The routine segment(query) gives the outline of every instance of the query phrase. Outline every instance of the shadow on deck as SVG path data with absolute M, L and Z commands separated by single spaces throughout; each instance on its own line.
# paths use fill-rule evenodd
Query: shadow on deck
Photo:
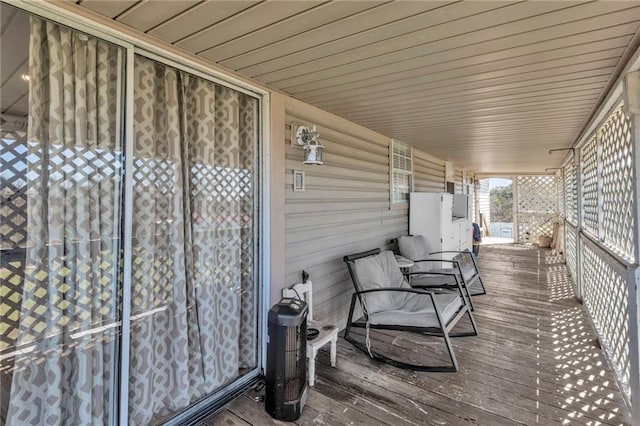
M 543 425 L 566 424 L 605 425 L 630 424 L 630 415 L 614 377 L 597 343 L 595 333 L 583 308 L 575 298 L 571 281 L 561 260 L 548 250 L 516 245 L 482 246 L 479 264 L 488 294 L 474 298 L 479 336 L 452 339 L 460 365 L 459 373 L 425 373 L 402 370 L 373 361 L 343 340 L 339 339 L 337 367 L 331 369 L 327 351 L 318 356 L 315 388 L 310 388 L 306 406 L 297 424 L 364 425 L 384 424 L 403 425 L 481 424 L 486 425 L 539 424 Z M 372 344 L 390 353 L 425 362 L 425 358 L 444 361 L 447 355 L 440 340 L 406 333 L 372 332 Z M 204 424 L 248 425 L 283 424 L 271 419 L 260 403 L 250 394 L 235 401 Z M 456 327 L 466 327 L 464 322 Z

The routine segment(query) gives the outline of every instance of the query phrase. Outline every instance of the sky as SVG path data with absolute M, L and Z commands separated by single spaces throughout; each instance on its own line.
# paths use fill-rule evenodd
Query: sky
M 511 185 L 512 182 L 511 179 L 495 178 L 489 178 L 489 188 L 491 189 L 496 187 L 507 186 Z

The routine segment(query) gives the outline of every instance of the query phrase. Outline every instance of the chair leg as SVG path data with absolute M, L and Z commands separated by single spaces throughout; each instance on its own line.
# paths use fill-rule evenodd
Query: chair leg
M 331 341 L 330 355 L 331 359 L 331 366 L 334 367 L 336 366 L 337 350 L 337 334 L 336 334 Z
M 438 322 L 442 331 L 442 333 L 452 364 L 453 371 L 456 372 L 459 370 L 458 364 L 449 336 L 446 325 L 443 320 L 439 309 L 435 302 L 433 294 L 430 294 L 432 304 L 434 308 Z M 467 312 L 470 312 L 468 306 L 464 306 Z
M 357 295 L 353 293 L 348 316 L 348 321 L 345 329 L 344 336 L 345 339 L 349 339 L 349 335 L 351 330 L 352 324 L 352 319 L 355 307 L 355 304 Z
M 308 358 L 308 380 L 309 386 L 314 386 L 315 380 L 315 359 L 316 353 L 314 349 Z
M 474 318 L 471 312 L 469 311 L 467 311 L 470 321 L 472 325 L 473 330 L 476 336 L 477 334 L 478 336 L 478 332 L 476 323 Z
M 484 284 L 480 275 L 480 272 L 477 266 L 477 264 L 476 260 L 472 255 L 471 259 L 473 263 L 474 267 L 475 270 L 478 277 L 479 282 L 482 289 L 482 293 L 480 294 L 486 294 L 486 290 L 484 286 Z
M 465 284 L 467 283 L 465 281 L 464 287 L 466 294 L 466 298 L 468 301 L 470 310 L 474 312 L 475 308 L 473 304 L 472 298 L 469 287 Z
M 453 367 L 453 368 L 456 373 L 459 369 L 458 363 L 447 331 L 443 327 L 443 336 Z
M 486 294 L 486 290 L 484 286 L 484 284 L 480 275 L 478 273 L 478 280 L 480 284 L 481 290 L 482 288 L 482 293 L 480 294 Z
M 448 333 L 448 336 L 452 338 L 455 337 L 462 337 L 477 336 L 478 334 L 477 326 L 471 310 L 467 307 L 466 309 L 466 313 L 468 316 L 470 320 L 472 327 L 473 331 L 469 332 L 469 331 L 450 333 Z

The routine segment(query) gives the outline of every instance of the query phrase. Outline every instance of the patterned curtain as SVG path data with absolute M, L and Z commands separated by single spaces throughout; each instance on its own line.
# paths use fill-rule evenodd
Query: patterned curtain
M 245 370 L 256 366 L 256 321 L 253 265 L 254 257 L 254 150 L 257 128 L 257 103 L 255 99 L 211 82 L 140 57 L 135 58 L 135 117 L 133 221 L 133 271 L 129 411 L 131 424 L 148 424 L 185 407 L 239 377 Z
M 30 18 L 30 75 L 26 186 L 27 194 L 26 255 L 15 342 L 12 353 L 13 369 L 4 421 L 11 425 L 104 424 L 114 422 L 115 392 L 117 385 L 119 246 L 121 215 L 121 183 L 122 149 L 118 126 L 118 104 L 122 51 L 109 44 L 37 18 Z

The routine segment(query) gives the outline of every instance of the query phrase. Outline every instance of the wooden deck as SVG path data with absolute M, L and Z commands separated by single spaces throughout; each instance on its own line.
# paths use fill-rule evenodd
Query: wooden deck
M 480 268 L 489 294 L 474 298 L 479 336 L 452 339 L 460 365 L 459 373 L 420 373 L 403 370 L 375 362 L 343 340 L 339 341 L 337 368 L 330 368 L 327 352 L 319 354 L 315 387 L 310 389 L 306 406 L 297 424 L 360 425 L 454 425 L 475 424 L 490 425 L 537 424 L 546 425 L 565 424 L 608 425 L 631 424 L 628 408 L 600 349 L 590 322 L 582 307 L 576 300 L 564 266 L 547 250 L 514 245 L 481 247 Z M 441 340 L 409 334 L 372 333 L 372 344 L 391 353 L 434 361 L 446 359 Z M 204 424 L 248 425 L 283 424 L 271 419 L 252 393 L 235 401 Z

